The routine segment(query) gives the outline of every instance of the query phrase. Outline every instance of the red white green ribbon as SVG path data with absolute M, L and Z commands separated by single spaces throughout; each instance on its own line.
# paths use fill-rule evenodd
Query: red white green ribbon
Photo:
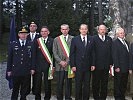
M 63 52 L 68 59 L 69 57 L 70 49 L 63 35 L 60 35 L 58 38 L 60 45 L 63 51 Z M 71 69 L 70 65 L 68 65 L 68 78 L 73 78 L 74 76 L 74 74 L 72 70 Z
M 50 65 L 48 75 L 48 79 L 53 79 L 52 71 L 53 67 L 53 60 L 49 52 L 47 47 L 46 46 L 44 42 L 43 37 L 41 37 L 37 39 L 39 45 L 43 54 L 47 61 L 48 63 L 49 61 Z

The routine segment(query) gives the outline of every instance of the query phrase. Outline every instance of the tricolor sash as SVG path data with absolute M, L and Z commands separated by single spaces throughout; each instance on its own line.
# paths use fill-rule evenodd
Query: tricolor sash
M 65 39 L 64 39 L 63 35 L 60 35 L 58 38 L 58 40 L 60 44 L 62 50 L 66 57 L 69 58 L 70 49 Z M 68 65 L 68 78 L 73 78 L 75 76 L 74 73 L 71 69 L 70 65 Z
M 48 48 L 47 48 L 45 43 L 44 42 L 43 38 L 41 37 L 37 39 L 37 41 L 43 54 L 47 61 L 50 65 L 48 74 L 48 78 L 49 80 L 53 79 L 52 68 L 53 70 L 53 60 L 48 50 Z

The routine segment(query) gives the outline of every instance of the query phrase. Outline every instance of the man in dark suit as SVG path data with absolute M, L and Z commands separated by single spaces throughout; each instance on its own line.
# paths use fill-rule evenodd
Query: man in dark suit
M 81 24 L 80 27 L 79 32 L 80 30 L 80 35 L 75 37 L 75 38 L 72 39 L 70 50 L 70 64 L 72 68 L 72 69 L 75 73 L 75 91 L 76 93 L 75 100 L 89 100 L 90 88 L 90 82 L 91 70 L 94 70 L 94 66 L 90 66 L 92 65 L 92 59 L 93 45 L 93 41 L 92 37 L 87 35 L 88 31 L 88 26 L 85 24 Z
M 114 94 L 115 100 L 125 100 L 125 95 L 127 84 L 128 78 L 128 74 L 131 70 L 129 69 L 131 68 L 130 61 L 130 55 L 128 43 L 125 40 L 125 34 L 124 29 L 120 28 L 119 28 L 117 29 L 116 30 L 116 34 L 117 38 L 113 43 L 112 51 L 113 53 L 114 72 Z
M 106 35 L 107 30 L 105 25 L 99 25 L 98 30 L 98 35 L 97 35 L 93 37 L 94 43 L 94 56 L 93 54 L 94 61 L 95 69 L 92 74 L 92 82 L 93 98 L 96 100 L 106 100 L 107 94 L 108 79 L 109 75 L 109 70 L 112 65 L 112 39 Z
M 33 47 L 32 58 L 32 66 L 34 70 L 32 70 L 32 74 L 34 74 L 34 88 L 35 100 L 41 100 L 41 89 L 42 77 L 43 75 L 45 90 L 45 95 L 44 100 L 50 100 L 51 96 L 51 80 L 48 80 L 49 69 L 50 65 L 51 65 L 53 64 L 49 61 L 50 60 L 46 58 L 50 57 L 48 58 L 52 59 L 52 55 L 53 39 L 48 36 L 50 32 L 49 33 L 49 29 L 45 26 L 41 28 L 41 32 L 40 33 L 42 37 L 41 37 L 34 41 Z
M 31 22 L 29 28 L 30 32 L 27 37 L 27 40 L 32 42 L 41 36 L 40 35 L 40 34 L 36 32 L 37 28 L 37 24 L 35 22 Z
M 27 36 L 27 31 L 24 29 L 23 28 L 21 32 L 20 30 L 18 34 L 19 40 L 17 41 L 15 41 L 10 44 L 9 54 L 8 54 L 7 71 L 7 75 L 11 77 L 12 77 L 13 83 L 13 88 L 12 93 L 11 100 L 18 100 L 19 89 L 20 91 L 20 96 L 21 94 L 20 100 L 26 100 L 26 96 L 29 94 L 30 82 L 30 78 L 31 62 L 31 42 L 30 42 L 26 40 Z

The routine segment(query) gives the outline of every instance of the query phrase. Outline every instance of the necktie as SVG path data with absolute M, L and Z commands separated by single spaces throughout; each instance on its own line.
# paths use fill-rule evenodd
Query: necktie
M 32 32 L 32 34 L 31 37 L 32 35 L 31 39 L 33 42 L 34 38 L 34 34 Z
M 64 36 L 65 42 L 66 40 L 66 36 Z
M 123 44 L 126 48 L 129 52 L 128 47 L 124 39 L 122 39 L 123 43 Z
M 102 41 L 104 41 L 104 36 L 102 36 Z
M 44 43 L 46 43 L 46 40 L 44 38 Z
M 24 41 L 20 42 L 22 43 L 21 46 L 24 47 Z
M 86 47 L 85 38 L 84 36 L 83 38 L 83 42 L 82 40 L 84 47 Z

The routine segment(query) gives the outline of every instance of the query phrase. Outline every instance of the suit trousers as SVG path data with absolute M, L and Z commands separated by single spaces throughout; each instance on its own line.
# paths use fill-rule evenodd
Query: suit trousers
M 56 73 L 57 73 L 57 100 L 63 100 L 63 86 L 64 86 L 64 84 L 65 84 L 65 100 L 72 100 L 72 98 L 71 99 L 72 79 L 71 78 L 68 78 L 68 71 L 57 71 Z M 65 82 L 65 83 L 64 83 Z
M 125 94 L 127 86 L 128 78 L 128 73 L 129 72 L 125 73 L 117 72 L 119 73 L 115 72 L 114 75 L 114 94 L 115 100 L 125 100 Z
M 108 80 L 109 74 L 109 70 L 107 69 L 96 69 L 92 74 L 92 86 L 93 96 L 94 100 L 106 100 L 107 94 Z
M 130 82 L 130 93 L 132 96 L 133 98 L 133 74 L 130 74 L 130 78 L 129 76 Z
M 50 100 L 51 96 L 51 80 L 48 80 L 48 70 L 41 72 L 36 72 L 34 75 L 34 85 L 33 83 L 34 87 L 33 85 L 34 89 L 35 100 L 41 100 L 41 94 L 42 82 L 42 78 L 44 81 L 43 85 L 44 83 L 44 89 L 45 95 L 44 100 Z
M 88 68 L 88 71 L 84 71 L 76 70 L 75 75 L 75 100 L 89 100 L 90 92 L 90 84 L 91 72 Z
M 26 100 L 26 96 L 29 94 L 30 84 L 30 75 L 27 75 L 23 76 L 13 76 L 13 88 L 12 93 L 11 100 L 18 100 L 19 91 L 20 89 L 20 96 L 21 94 L 20 100 Z

